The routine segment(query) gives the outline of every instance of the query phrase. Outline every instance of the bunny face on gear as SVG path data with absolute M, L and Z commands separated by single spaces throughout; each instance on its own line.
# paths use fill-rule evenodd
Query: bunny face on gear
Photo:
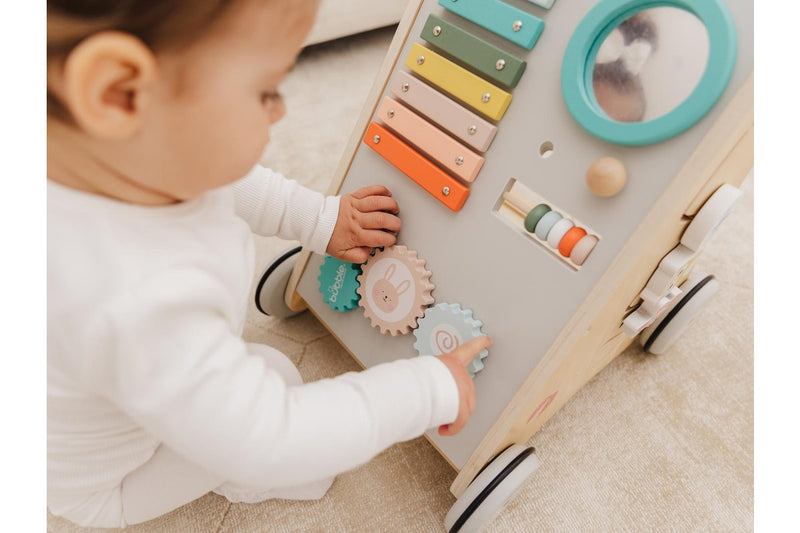
M 365 317 L 369 319 L 372 326 L 380 329 L 381 333 L 394 336 L 407 334 L 417 326 L 417 319 L 423 317 L 425 308 L 435 302 L 431 294 L 435 286 L 430 282 L 431 272 L 425 268 L 425 261 L 418 257 L 417 252 L 402 245 L 395 245 L 375 252 L 362 267 L 362 271 L 357 280 L 359 285 L 356 293 L 361 296 L 357 304 L 363 308 Z
M 398 306 L 399 297 L 403 294 L 410 288 L 411 282 L 407 280 L 402 281 L 399 285 L 395 286 L 390 280 L 395 273 L 397 267 L 392 263 L 387 269 L 382 279 L 376 281 L 373 287 L 373 295 L 376 306 L 381 310 L 387 313 L 391 312 Z

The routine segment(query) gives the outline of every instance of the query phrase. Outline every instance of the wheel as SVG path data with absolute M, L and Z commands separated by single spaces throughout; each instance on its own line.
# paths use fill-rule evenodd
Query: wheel
M 297 247 L 287 251 L 273 261 L 262 276 L 255 291 L 255 304 L 258 310 L 266 315 L 281 318 L 287 318 L 298 314 L 302 311 L 295 311 L 288 307 L 285 301 L 285 292 L 298 255 L 302 247 Z
M 640 340 L 644 351 L 657 355 L 665 353 L 683 333 L 692 321 L 719 289 L 719 285 L 713 275 L 700 274 L 692 276 L 680 286 L 682 293 L 670 311 L 646 328 L 642 333 Z
M 517 494 L 531 474 L 539 468 L 539 462 L 533 448 L 515 444 L 507 448 L 483 468 L 446 515 L 445 524 L 448 533 L 470 533 L 477 532 L 491 521 Z

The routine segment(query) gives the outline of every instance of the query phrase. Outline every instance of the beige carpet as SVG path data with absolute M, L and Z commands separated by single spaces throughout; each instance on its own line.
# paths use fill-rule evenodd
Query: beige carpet
M 745 196 L 708 247 L 698 267 L 716 275 L 722 289 L 690 330 L 663 356 L 647 357 L 635 346 L 621 355 L 579 392 L 529 443 L 535 446 L 542 466 L 517 497 L 486 530 L 490 532 L 565 531 L 752 531 L 753 521 L 753 180 L 744 183 Z M 448 489 L 456 473 L 424 438 L 393 446 L 365 466 L 339 476 L 327 496 L 319 502 L 271 501 L 256 505 L 232 504 L 213 493 L 158 519 L 128 529 L 131 533 L 200 532 L 443 532 L 443 518 L 454 500 Z M 263 162 L 318 190 L 325 191 L 394 32 L 381 30 L 307 50 L 284 86 L 289 116 L 276 128 Z M 245 339 L 271 344 L 290 356 L 308 382 L 359 368 L 309 312 L 283 322 L 260 315 L 252 304 Z M 258 259 L 263 266 L 288 244 L 275 239 L 258 238 Z M 49 516 L 48 532 L 90 531 Z

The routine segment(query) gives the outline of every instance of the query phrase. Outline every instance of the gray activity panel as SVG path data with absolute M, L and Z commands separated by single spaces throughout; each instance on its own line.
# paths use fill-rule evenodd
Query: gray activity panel
M 752 2 L 742 0 L 685 2 L 677 0 L 658 2 L 576 0 L 551 2 L 452 0 L 424 0 L 377 99 L 369 103 L 374 111 L 367 127 L 354 133 L 361 139 L 340 189 L 342 195 L 373 184 L 386 185 L 399 204 L 403 226 L 397 243 L 415 253 L 429 277 L 431 305 L 444 303 L 468 310 L 494 342 L 474 378 L 478 400 L 477 409 L 464 430 L 454 437 L 440 437 L 434 430 L 427 436 L 457 469 L 464 464 L 618 256 L 747 78 L 753 67 Z M 367 367 L 399 358 L 416 357 L 414 328 L 379 328 L 365 313 L 365 302 L 344 313 L 325 303 L 318 278 L 324 258 L 313 254 L 297 287 L 298 293 L 357 360 Z M 387 287 L 400 306 L 414 291 L 414 266 L 384 259 L 383 266 L 374 265 L 371 284 Z M 525 69 L 511 87 L 486 74 L 486 69 L 520 68 Z M 494 62 L 486 55 L 498 50 L 509 55 Z M 458 174 L 469 163 L 471 171 Z

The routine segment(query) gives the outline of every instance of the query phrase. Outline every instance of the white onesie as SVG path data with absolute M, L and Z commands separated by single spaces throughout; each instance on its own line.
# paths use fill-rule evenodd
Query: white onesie
M 435 356 L 404 359 L 309 384 L 293 385 L 241 338 L 254 266 L 253 232 L 300 241 L 305 248 L 324 254 L 338 214 L 339 198 L 321 195 L 264 168 L 257 167 L 241 181 L 188 202 L 162 207 L 141 207 L 74 190 L 48 181 L 48 508 L 82 526 L 121 527 L 133 522 L 124 507 L 123 479 L 150 461 L 160 446 L 216 479 L 256 488 L 289 487 L 322 480 L 362 464 L 392 444 L 421 435 L 426 429 L 454 421 L 458 410 L 458 391 L 450 372 Z

